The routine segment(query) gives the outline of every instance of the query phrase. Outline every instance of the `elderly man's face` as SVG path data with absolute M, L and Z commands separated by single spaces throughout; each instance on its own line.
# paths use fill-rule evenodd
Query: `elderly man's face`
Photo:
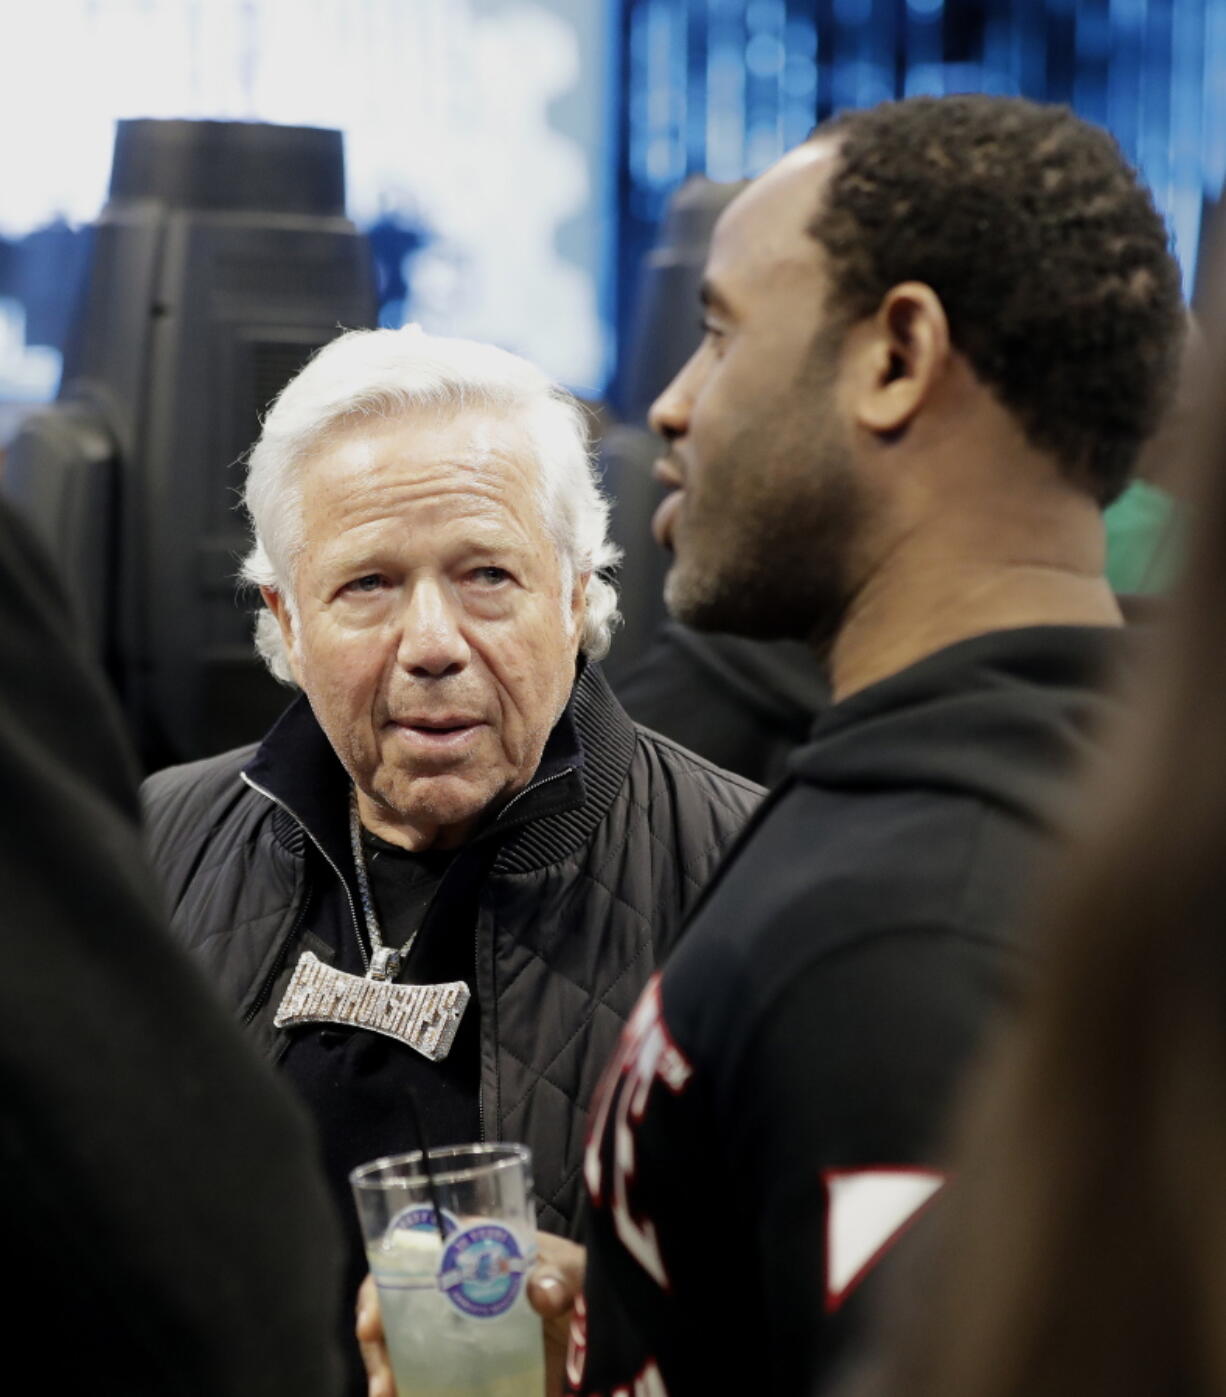
M 461 843 L 482 811 L 527 786 L 572 687 L 586 580 L 577 577 L 563 593 L 563 566 L 539 512 L 537 470 L 520 427 L 504 414 L 466 413 L 363 424 L 325 445 L 302 468 L 304 547 L 295 572 L 296 622 L 277 594 L 267 594 L 285 636 L 295 676 L 356 787 L 363 824 L 383 837 L 410 849 Z

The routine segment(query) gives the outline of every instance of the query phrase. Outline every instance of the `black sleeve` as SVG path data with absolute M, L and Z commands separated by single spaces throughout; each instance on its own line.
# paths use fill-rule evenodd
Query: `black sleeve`
M 72 639 L 66 604 L 51 568 L 8 509 L 0 505 L 0 772 L 4 835 L 0 855 L 4 972 L 0 977 L 0 1178 L 0 1240 L 10 1281 L 5 1323 L 14 1355 L 28 1353 L 55 1390 L 158 1397 L 328 1397 L 338 1389 L 339 1363 L 328 1341 L 339 1241 L 304 1121 L 164 933 L 141 850 L 134 778 L 109 694 Z
M 733 1131 L 728 1155 L 734 1196 L 752 1201 L 753 1254 L 768 1332 L 763 1347 L 774 1372 L 772 1391 L 810 1391 L 829 1378 L 850 1351 L 881 1274 L 892 1266 L 900 1242 L 943 1176 L 942 1136 L 956 1091 L 1004 995 L 1000 948 L 943 930 L 921 928 L 883 934 L 810 964 L 767 1009 L 733 1068 L 727 1106 L 719 1116 Z

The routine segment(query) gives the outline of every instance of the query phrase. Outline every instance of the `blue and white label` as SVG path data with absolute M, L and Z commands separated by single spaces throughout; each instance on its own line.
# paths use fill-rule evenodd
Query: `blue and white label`
M 429 1232 L 438 1235 L 438 1226 L 434 1207 L 428 1205 L 411 1205 L 395 1216 L 388 1225 L 385 1233 L 389 1236 L 398 1231 L 406 1231 Z M 459 1229 L 458 1219 L 448 1210 L 442 1209 L 443 1236 L 449 1237 Z
M 468 1227 L 451 1239 L 443 1254 L 438 1273 L 438 1287 L 461 1312 L 478 1319 L 494 1318 L 507 1312 L 515 1302 L 533 1258 L 525 1256 L 514 1234 L 501 1224 L 490 1222 Z

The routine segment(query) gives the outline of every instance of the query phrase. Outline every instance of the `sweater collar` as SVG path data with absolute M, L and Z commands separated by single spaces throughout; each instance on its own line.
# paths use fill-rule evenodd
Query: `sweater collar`
M 496 867 L 518 872 L 549 864 L 584 842 L 603 816 L 624 779 L 634 748 L 634 727 L 615 700 L 597 665 L 581 661 L 568 705 L 548 738 L 539 766 L 526 787 L 480 821 L 465 847 L 499 841 Z M 315 717 L 306 696 L 300 693 L 275 723 L 242 773 L 245 782 L 276 803 L 311 839 L 333 864 L 348 875 L 352 865 L 348 828 L 349 778 Z

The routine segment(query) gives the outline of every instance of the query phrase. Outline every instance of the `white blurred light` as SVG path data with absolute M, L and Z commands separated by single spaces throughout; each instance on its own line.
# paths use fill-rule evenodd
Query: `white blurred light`
M 0 101 L 0 129 L 25 135 L 0 144 L 0 234 L 18 237 L 60 215 L 78 224 L 93 220 L 105 198 L 116 119 L 136 117 L 245 119 L 343 129 L 350 214 L 361 223 L 407 206 L 438 239 L 429 256 L 464 268 L 464 276 L 431 278 L 429 306 L 417 315 L 433 329 L 495 341 L 525 354 L 573 386 L 598 385 L 607 357 L 597 301 L 595 264 L 583 269 L 556 252 L 557 230 L 588 209 L 591 192 L 585 150 L 549 123 L 550 105 L 575 94 L 598 103 L 596 84 L 580 85 L 580 47 L 575 27 L 531 0 L 511 0 L 494 8 L 475 0 L 92 0 L 42 0 L 22 8 L 22 23 L 9 36 Z

